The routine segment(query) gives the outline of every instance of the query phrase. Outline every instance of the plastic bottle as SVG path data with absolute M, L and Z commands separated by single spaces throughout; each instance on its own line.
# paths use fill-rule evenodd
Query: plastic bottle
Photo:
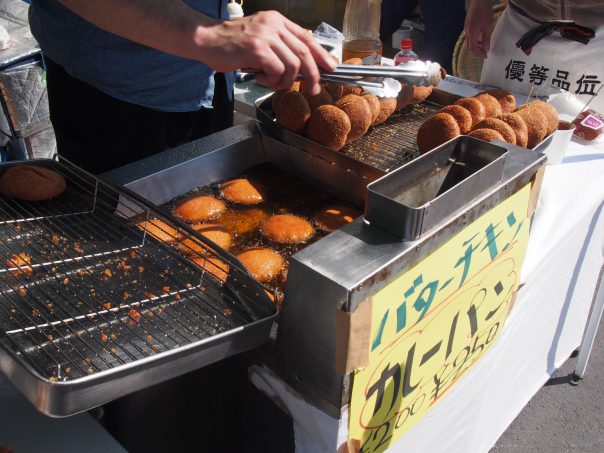
M 233 0 L 231 0 L 227 5 L 227 11 L 230 20 L 238 19 L 243 17 L 244 15 L 243 9 L 241 4 Z
M 343 24 L 343 30 L 344 38 L 342 52 L 342 60 L 343 62 L 352 58 L 359 58 L 367 65 L 377 65 L 381 63 L 382 43 L 379 38 L 381 6 L 381 0 L 347 0 Z
M 413 46 L 412 39 L 408 38 L 403 38 L 400 43 L 401 49 L 394 57 L 394 65 L 397 66 L 403 63 L 410 61 L 418 61 L 418 55 L 412 50 Z

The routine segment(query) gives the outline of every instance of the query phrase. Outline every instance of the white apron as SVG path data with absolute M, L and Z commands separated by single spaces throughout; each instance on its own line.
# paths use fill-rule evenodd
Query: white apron
M 604 26 L 595 30 L 595 36 L 587 45 L 563 38 L 556 32 L 543 38 L 532 48 L 532 53 L 528 56 L 519 48 L 515 44 L 524 34 L 539 24 L 506 7 L 494 29 L 491 41 L 491 48 L 482 68 L 481 83 L 502 88 L 516 93 L 528 95 L 532 88 L 531 97 L 544 97 L 564 91 L 571 93 L 578 97 L 582 106 L 594 97 L 589 107 L 604 113 L 604 88 L 600 91 L 598 96 L 593 96 L 604 83 Z

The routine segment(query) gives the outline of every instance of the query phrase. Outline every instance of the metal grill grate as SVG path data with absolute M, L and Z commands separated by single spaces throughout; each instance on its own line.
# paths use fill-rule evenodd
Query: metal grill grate
M 183 224 L 146 205 L 134 195 L 115 190 L 66 162 L 46 161 L 67 179 L 67 190 L 53 201 L 28 203 L 0 197 L 0 233 L 3 239 L 0 249 L 0 341 L 13 357 L 42 378 L 52 381 L 71 381 L 147 358 L 158 357 L 165 352 L 230 332 L 241 334 L 240 328 L 274 315 L 275 309 L 261 286 L 239 268 L 232 258 Z M 180 241 L 168 244 L 156 240 L 148 231 L 132 222 L 133 217 L 139 219 L 159 218 L 176 230 L 179 238 L 192 240 L 204 248 L 202 266 L 195 265 L 182 254 Z

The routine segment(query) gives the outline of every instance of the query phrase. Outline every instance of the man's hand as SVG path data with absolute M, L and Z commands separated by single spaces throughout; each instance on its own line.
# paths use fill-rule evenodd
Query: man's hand
M 491 2 L 490 0 L 472 0 L 470 5 L 467 11 L 464 29 L 466 38 L 466 43 L 469 50 L 476 55 L 482 58 L 486 58 L 490 48 L 490 42 L 493 29 L 493 16 Z

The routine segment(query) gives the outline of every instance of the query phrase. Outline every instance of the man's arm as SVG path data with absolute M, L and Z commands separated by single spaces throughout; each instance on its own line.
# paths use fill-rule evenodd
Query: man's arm
M 465 31 L 467 47 L 473 53 L 482 58 L 486 58 L 490 48 L 490 44 L 493 27 L 493 21 L 492 4 L 491 0 L 472 0 L 467 11 L 464 30 Z
M 195 10 L 182 1 L 170 0 L 107 0 L 92 2 L 88 0 L 60 0 L 62 4 L 80 16 L 102 29 L 144 45 L 175 55 L 204 62 L 215 70 L 224 72 L 242 68 L 253 68 L 263 71 L 257 77 L 258 82 L 275 89 L 288 88 L 299 73 L 303 75 L 312 94 L 316 94 L 320 91 L 318 66 L 332 71 L 336 65 L 331 57 L 306 31 L 277 12 L 273 11 L 262 12 L 233 21 L 223 21 L 209 17 Z

